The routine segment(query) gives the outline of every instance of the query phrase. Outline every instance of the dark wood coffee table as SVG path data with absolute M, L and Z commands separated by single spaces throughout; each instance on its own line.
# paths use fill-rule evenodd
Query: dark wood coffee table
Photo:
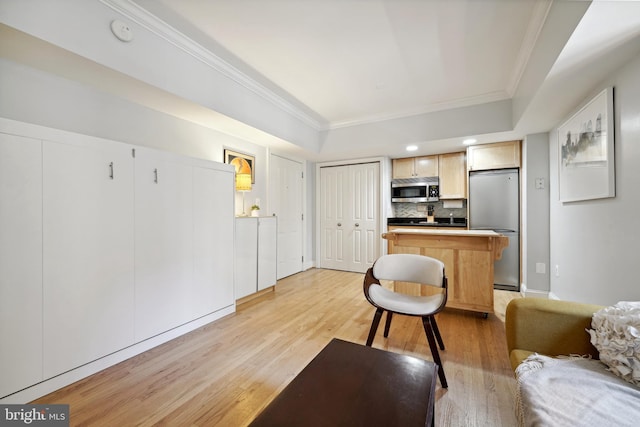
M 306 426 L 432 426 L 434 418 L 434 406 L 437 365 L 428 361 L 405 355 L 393 353 L 337 339 L 333 339 L 252 422 L 251 426 Z

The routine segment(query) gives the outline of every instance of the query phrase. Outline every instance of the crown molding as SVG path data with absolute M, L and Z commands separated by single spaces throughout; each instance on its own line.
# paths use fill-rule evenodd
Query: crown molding
M 535 2 L 532 17 L 529 22 L 516 62 L 512 76 L 507 90 L 511 98 L 516 91 L 526 67 L 540 35 L 552 5 L 552 0 Z
M 209 50 L 138 5 L 130 0 L 99 0 L 100 2 L 162 38 L 210 67 L 266 100 L 276 107 L 293 116 L 318 132 L 324 126 L 314 118 L 305 113 L 283 98 L 251 78 L 219 57 Z

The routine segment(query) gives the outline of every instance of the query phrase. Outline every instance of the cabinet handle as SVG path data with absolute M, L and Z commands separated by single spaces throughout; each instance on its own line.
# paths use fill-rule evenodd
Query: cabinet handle
M 110 162 L 109 167 L 110 172 L 109 173 L 109 178 L 113 180 L 114 178 L 114 163 L 112 162 Z
M 339 227 L 343 224 L 340 223 L 338 223 L 337 226 Z
M 154 169 L 154 183 L 158 184 L 158 169 L 156 169 L 158 168 Z
M 355 227 L 359 227 L 359 223 L 355 223 Z

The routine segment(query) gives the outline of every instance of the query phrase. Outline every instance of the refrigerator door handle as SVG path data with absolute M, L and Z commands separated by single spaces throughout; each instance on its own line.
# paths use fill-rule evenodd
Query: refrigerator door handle
M 516 230 L 506 229 L 493 229 L 495 232 L 500 233 L 517 233 L 517 231 Z

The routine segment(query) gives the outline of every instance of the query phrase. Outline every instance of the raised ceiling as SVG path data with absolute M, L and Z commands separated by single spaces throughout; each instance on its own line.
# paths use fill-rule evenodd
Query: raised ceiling
M 406 143 L 417 143 L 420 153 L 459 150 L 464 136 L 474 136 L 481 142 L 520 138 L 529 133 L 546 132 L 586 97 L 605 76 L 640 51 L 640 2 L 618 1 L 575 2 L 543 0 L 278 0 L 134 0 L 137 4 L 293 105 L 310 118 L 321 133 L 322 149 L 312 157 L 319 159 L 373 155 L 403 156 Z M 455 117 L 489 116 L 506 105 L 509 110 L 500 124 L 475 126 L 471 121 L 460 127 Z M 443 126 L 451 130 L 435 130 L 441 117 L 447 118 Z M 405 129 L 384 132 L 393 126 Z
M 225 0 L 203 2 L 199 0 L 137 0 L 136 2 L 254 78 L 262 81 L 281 94 L 302 104 L 324 126 L 331 128 L 507 99 L 512 97 L 546 15 L 549 5 L 548 1 L 460 0 L 434 1 L 406 0 Z
M 256 73 L 307 107 L 325 124 L 332 127 L 402 116 L 511 98 L 546 13 L 548 2 L 508 1 L 328 0 L 227 0 L 206 2 L 195 0 L 137 1 L 187 34 L 199 38 L 219 54 L 256 77 Z

